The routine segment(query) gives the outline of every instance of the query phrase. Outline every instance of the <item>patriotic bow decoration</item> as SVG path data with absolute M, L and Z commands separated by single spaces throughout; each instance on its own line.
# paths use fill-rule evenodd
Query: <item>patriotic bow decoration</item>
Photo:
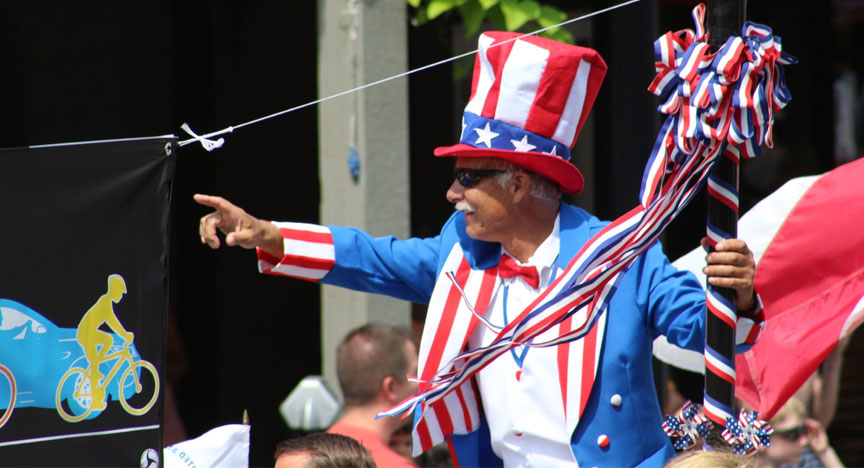
M 589 332 L 610 300 L 620 273 L 657 240 L 663 230 L 700 190 L 718 157 L 756 157 L 763 142 L 770 146 L 773 112 L 783 107 L 790 99 L 780 66 L 796 60 L 782 52 L 780 38 L 773 36 L 769 27 L 746 23 L 742 38 L 732 38 L 715 54 L 709 54 L 702 23 L 705 7 L 700 4 L 693 12 L 698 34 L 688 30 L 667 34 L 656 41 L 658 75 L 649 89 L 666 100 L 659 110 L 667 115 L 644 171 L 639 205 L 607 226 L 588 241 L 570 262 L 564 272 L 513 320 L 499 332 L 497 338 L 487 346 L 467 351 L 443 363 L 435 377 L 421 385 L 421 392 L 378 416 L 391 416 L 410 411 L 419 405 L 422 411 L 465 383 L 490 362 L 517 346 L 553 346 L 582 338 Z M 535 341 L 536 337 L 583 309 L 588 313 L 570 331 L 546 342 Z
M 641 194 L 643 206 L 661 183 L 664 170 L 668 173 L 668 160 L 680 165 L 683 159 L 700 152 L 698 146 L 723 147 L 735 157 L 751 158 L 760 155 L 760 145 L 773 146 L 772 133 L 774 112 L 783 108 L 791 99 L 781 65 L 795 64 L 798 60 L 782 51 L 782 41 L 769 27 L 751 22 L 744 23 L 741 37 L 730 37 L 718 52 L 711 54 L 703 24 L 706 9 L 702 3 L 692 10 L 696 29 L 668 32 L 655 42 L 655 70 L 657 74 L 648 90 L 665 100 L 658 108 L 660 112 L 669 115 L 647 166 Z
M 742 409 L 737 419 L 730 417 L 726 419 L 726 428 L 722 431 L 722 436 L 732 447 L 734 454 L 753 456 L 757 451 L 759 446 L 770 447 L 770 437 L 774 430 L 768 422 L 758 419 L 758 412 L 754 411 L 750 412 Z
M 701 405 L 687 401 L 684 406 L 673 415 L 667 415 L 662 425 L 664 431 L 673 441 L 673 446 L 677 452 L 684 451 L 696 445 L 696 441 L 700 438 L 704 439 L 709 433 L 714 424 L 703 415 Z

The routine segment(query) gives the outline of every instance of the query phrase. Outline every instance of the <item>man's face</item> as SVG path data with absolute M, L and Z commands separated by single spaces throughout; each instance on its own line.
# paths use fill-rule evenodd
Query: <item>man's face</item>
M 405 354 L 407 365 L 406 374 L 412 376 L 417 376 L 418 368 L 418 351 L 413 342 L 409 340 L 404 343 L 403 350 Z M 400 385 L 400 401 L 410 397 L 416 394 L 418 389 L 418 385 L 416 381 L 408 380 L 405 383 Z
M 465 187 L 455 179 L 447 191 L 447 200 L 456 205 L 456 209 L 465 213 L 466 231 L 469 236 L 475 239 L 493 242 L 500 242 L 507 237 L 508 230 L 512 227 L 511 213 L 512 203 L 512 195 L 500 185 L 495 176 L 488 176 L 481 179 L 469 187 Z M 474 158 L 458 157 L 456 164 L 456 168 L 463 168 L 489 170 L 498 170 L 511 168 L 506 162 L 495 158 Z
M 406 458 L 411 459 L 412 457 L 412 436 L 410 432 L 405 432 L 397 431 L 391 436 L 388 446 L 394 451 Z

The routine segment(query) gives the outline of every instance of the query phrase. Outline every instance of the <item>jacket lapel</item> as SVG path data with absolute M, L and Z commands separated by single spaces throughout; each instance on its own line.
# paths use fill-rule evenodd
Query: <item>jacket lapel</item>
M 439 370 L 462 351 L 479 321 L 468 307 L 473 307 L 479 315 L 485 313 L 498 282 L 497 269 L 479 270 L 471 267 L 459 243 L 453 247 L 439 274 L 429 305 L 420 347 L 418 370 L 421 382 L 418 390 L 423 391 Z M 476 430 L 480 423 L 479 398 L 472 382 L 468 382 L 432 406 L 423 408 L 423 415 L 415 425 L 415 450 L 424 451 L 443 440 L 445 436 L 452 434 L 464 434 Z
M 572 434 L 580 419 L 592 391 L 604 342 L 607 312 L 603 311 L 591 331 L 582 339 L 559 345 L 557 351 L 559 383 L 568 432 Z M 560 213 L 560 251 L 555 267 L 562 271 L 592 234 L 589 229 L 588 216 L 585 212 L 562 202 Z M 561 334 L 568 332 L 582 325 L 588 312 L 584 309 L 559 323 L 558 328 Z

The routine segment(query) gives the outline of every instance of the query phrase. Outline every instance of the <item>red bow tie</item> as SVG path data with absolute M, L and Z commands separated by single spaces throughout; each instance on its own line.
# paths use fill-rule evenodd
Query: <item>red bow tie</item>
M 539 288 L 539 275 L 535 266 L 519 266 L 513 258 L 506 254 L 502 254 L 499 263 L 498 275 L 502 278 L 509 278 L 520 277 L 529 285 L 535 289 Z

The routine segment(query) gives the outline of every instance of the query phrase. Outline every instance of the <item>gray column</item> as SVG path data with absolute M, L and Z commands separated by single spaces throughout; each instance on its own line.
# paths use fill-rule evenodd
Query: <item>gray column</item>
M 321 186 L 321 223 L 360 227 L 373 235 L 392 235 L 406 239 L 410 227 L 409 206 L 408 102 L 407 79 L 402 78 L 330 101 L 319 106 L 319 154 Z M 407 24 L 404 0 L 318 0 L 319 96 L 324 97 L 403 72 L 407 69 Z M 410 323 L 410 303 L 389 298 L 325 286 L 322 290 L 322 362 L 324 377 L 334 389 L 338 387 L 335 375 L 335 347 L 348 330 L 369 322 L 382 322 L 406 325 Z M 351 146 L 355 146 L 359 168 L 354 175 L 349 169 Z

